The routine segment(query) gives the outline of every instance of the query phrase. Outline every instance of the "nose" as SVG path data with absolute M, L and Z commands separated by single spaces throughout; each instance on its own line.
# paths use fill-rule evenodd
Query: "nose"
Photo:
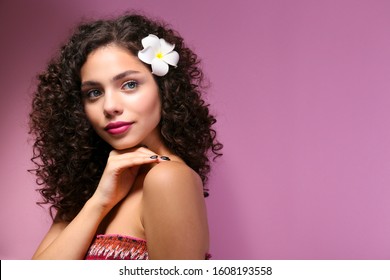
M 120 93 L 112 91 L 106 91 L 104 96 L 104 100 L 103 109 L 104 113 L 107 118 L 111 118 L 115 116 L 120 115 L 123 113 L 123 104 L 122 102 Z

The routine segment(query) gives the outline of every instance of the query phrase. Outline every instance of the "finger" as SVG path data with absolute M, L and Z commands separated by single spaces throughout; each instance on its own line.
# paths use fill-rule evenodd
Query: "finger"
M 129 153 L 134 153 L 138 152 L 143 153 L 146 155 L 152 155 L 156 154 L 156 153 L 149 149 L 141 146 L 142 147 L 137 147 L 121 150 L 113 150 L 110 152 L 110 156 L 115 155 L 117 155 Z
M 146 164 L 149 164 L 158 162 L 158 158 L 151 158 L 150 156 L 144 157 L 146 156 L 139 156 L 137 157 L 133 156 L 129 156 L 125 154 L 114 158 L 116 159 L 111 161 L 107 164 L 107 168 L 114 171 L 115 172 L 120 172 L 124 170 L 129 168 Z
M 126 159 L 131 159 L 136 157 L 140 157 L 149 158 L 154 155 L 156 154 L 151 152 L 140 151 L 136 150 L 138 151 L 129 152 L 115 153 L 110 154 L 109 159 L 108 157 L 108 162 L 111 161 L 119 160 L 123 158 Z

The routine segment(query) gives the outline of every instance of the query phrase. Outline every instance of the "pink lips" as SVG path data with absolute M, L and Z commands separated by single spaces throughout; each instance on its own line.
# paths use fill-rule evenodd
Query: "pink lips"
M 119 121 L 117 122 L 109 123 L 104 129 L 109 133 L 115 135 L 120 134 L 125 132 L 130 128 L 133 123 L 131 122 L 123 122 Z

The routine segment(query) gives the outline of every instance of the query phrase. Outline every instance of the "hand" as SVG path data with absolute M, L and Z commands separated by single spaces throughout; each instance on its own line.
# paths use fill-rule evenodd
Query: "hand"
M 149 164 L 159 162 L 159 157 L 149 149 L 141 147 L 123 150 L 114 150 L 110 152 L 105 169 L 101 178 L 98 186 L 92 198 L 96 199 L 100 205 L 109 210 L 113 207 L 128 194 L 133 184 L 138 173 L 139 167 L 144 164 Z

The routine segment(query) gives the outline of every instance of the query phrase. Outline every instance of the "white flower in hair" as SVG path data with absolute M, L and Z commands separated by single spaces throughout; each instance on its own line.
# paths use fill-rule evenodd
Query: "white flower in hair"
M 141 40 L 144 49 L 138 52 L 138 58 L 142 61 L 146 63 L 151 65 L 152 69 L 152 73 L 158 76 L 163 76 L 167 74 L 169 70 L 168 64 L 176 67 L 179 60 L 179 55 L 175 50 L 174 52 L 175 45 L 171 44 L 167 42 L 163 39 L 161 39 L 156 36 L 151 34 Z

